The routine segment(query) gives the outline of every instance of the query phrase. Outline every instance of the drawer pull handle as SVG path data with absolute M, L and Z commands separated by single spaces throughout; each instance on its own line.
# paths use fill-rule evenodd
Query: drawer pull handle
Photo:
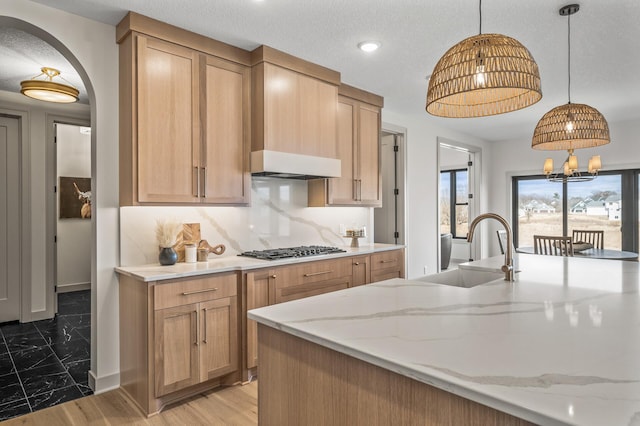
M 187 292 L 183 292 L 182 295 L 185 296 L 202 293 L 216 291 L 218 290 L 218 288 L 214 288 L 212 289 L 208 289 L 198 290 Z
M 304 277 L 308 277 L 320 275 L 332 273 L 334 271 L 330 270 L 328 271 L 324 271 L 313 273 L 308 273 L 303 275 Z
M 395 258 L 394 260 L 381 260 L 381 263 L 394 263 L 396 262 Z

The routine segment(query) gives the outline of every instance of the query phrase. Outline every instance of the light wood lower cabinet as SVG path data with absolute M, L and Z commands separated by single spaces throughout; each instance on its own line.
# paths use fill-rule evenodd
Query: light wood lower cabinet
M 394 250 L 392 251 L 387 251 L 375 253 L 371 255 L 371 282 L 375 282 L 395 278 L 404 278 L 404 250 Z
M 352 266 L 352 276 L 351 287 L 367 284 L 371 282 L 370 256 L 359 256 L 351 258 Z
M 254 309 L 266 306 L 272 304 L 273 296 L 269 296 L 271 292 L 275 291 L 275 281 L 278 277 L 279 269 L 265 269 L 245 273 L 246 303 L 246 310 Z M 246 319 L 246 367 L 250 369 L 257 367 L 257 323 L 252 320 Z M 246 318 L 246 311 L 243 317 Z
M 120 286 L 121 386 L 147 415 L 156 413 L 165 405 L 224 383 L 237 383 L 240 379 L 238 292 L 238 274 L 234 272 L 167 281 L 143 282 L 127 276 L 120 276 Z

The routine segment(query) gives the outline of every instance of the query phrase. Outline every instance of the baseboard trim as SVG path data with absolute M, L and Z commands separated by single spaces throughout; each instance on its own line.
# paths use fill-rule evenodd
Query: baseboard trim
M 78 291 L 86 290 L 90 290 L 91 289 L 91 285 L 90 281 L 85 283 L 77 283 L 65 284 L 57 285 L 57 292 L 58 294 Z
M 90 370 L 88 380 L 89 387 L 93 390 L 94 394 L 100 394 L 112 390 L 116 389 L 120 387 L 120 373 L 116 373 L 106 376 L 96 377 L 93 371 L 94 370 Z

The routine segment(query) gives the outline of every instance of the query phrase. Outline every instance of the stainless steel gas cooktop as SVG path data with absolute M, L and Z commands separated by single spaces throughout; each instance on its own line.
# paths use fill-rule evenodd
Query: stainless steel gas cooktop
M 303 246 L 287 248 L 270 249 L 257 251 L 249 251 L 239 254 L 239 256 L 245 256 L 265 260 L 275 260 L 287 258 L 295 258 L 319 255 L 323 255 L 343 252 L 347 252 L 336 247 L 326 246 L 320 246 L 315 245 L 311 246 Z

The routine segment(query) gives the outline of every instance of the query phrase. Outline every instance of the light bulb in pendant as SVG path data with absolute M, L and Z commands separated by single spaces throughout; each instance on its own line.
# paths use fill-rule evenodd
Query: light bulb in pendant
M 547 175 L 551 174 L 553 171 L 553 159 L 551 158 L 547 158 L 545 161 L 543 168 L 544 174 Z
M 476 68 L 475 80 L 476 86 L 485 86 L 486 82 L 485 69 L 484 65 L 478 65 Z
M 568 134 L 569 133 L 573 133 L 573 132 L 575 128 L 574 122 L 574 118 L 572 113 L 569 113 L 567 116 L 567 122 L 565 127 Z
M 565 161 L 563 167 L 563 169 L 564 175 L 569 176 L 572 174 L 572 171 L 570 170 L 568 162 Z

